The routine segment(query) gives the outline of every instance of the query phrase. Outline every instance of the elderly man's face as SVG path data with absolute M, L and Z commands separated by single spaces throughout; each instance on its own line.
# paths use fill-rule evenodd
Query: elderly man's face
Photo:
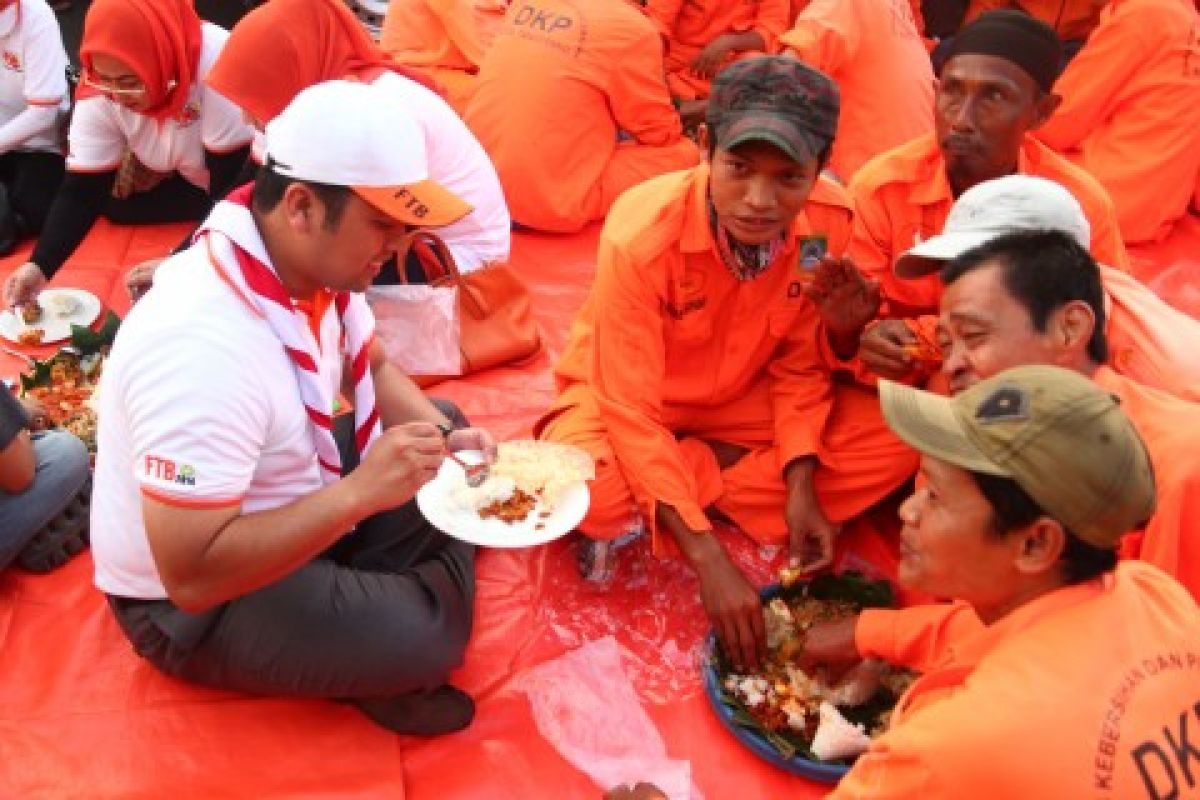
M 941 302 L 941 312 L 938 329 L 939 342 L 944 354 L 942 369 L 949 380 L 951 392 L 955 394 L 1008 368 L 1029 364 L 1055 364 L 1061 361 L 1062 353 L 1055 340 L 1056 322 L 1050 321 L 1045 332 L 1036 329 L 1030 311 L 1008 291 L 1003 279 L 1003 267 L 998 264 L 984 264 L 960 277 L 945 288 Z
M 1005 176 L 1016 171 L 1021 144 L 1025 133 L 1041 125 L 1058 104 L 1057 96 L 1044 94 L 1025 71 L 1007 59 L 987 55 L 965 54 L 950 59 L 943 68 L 935 100 L 936 133 L 947 167 L 947 174 L 956 195 L 983 181 Z

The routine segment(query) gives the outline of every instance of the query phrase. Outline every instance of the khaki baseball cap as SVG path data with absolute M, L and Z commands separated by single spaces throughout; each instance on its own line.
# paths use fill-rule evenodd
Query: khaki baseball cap
M 281 113 L 265 126 L 265 159 L 271 170 L 293 179 L 349 188 L 380 212 L 403 224 L 426 227 L 439 227 L 453 223 L 474 210 L 470 204 L 430 177 L 425 136 L 412 114 L 376 87 L 361 82 L 336 80 L 317 84 L 301 91 Z
M 1153 513 L 1156 501 L 1154 477 L 1147 449 L 1115 397 L 1079 373 L 1052 366 L 1030 365 L 1006 370 L 951 398 L 884 380 L 879 381 L 880 401 L 888 424 L 898 436 L 920 452 L 969 470 L 1013 479 L 1048 514 L 1084 540 L 1098 547 L 1113 548 L 1122 535 L 1141 526 Z

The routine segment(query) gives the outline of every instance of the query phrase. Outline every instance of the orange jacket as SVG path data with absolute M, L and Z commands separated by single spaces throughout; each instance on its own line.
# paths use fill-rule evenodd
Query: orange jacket
M 1102 11 L 1108 0 L 971 0 L 963 24 L 967 24 L 986 11 L 1008 8 L 1017 8 L 1043 21 L 1054 28 L 1060 39 L 1065 41 L 1086 39 L 1097 24 Z
M 1107 336 L 1110 354 L 1109 364 L 1118 373 L 1144 386 L 1159 390 L 1192 403 L 1200 403 L 1200 325 L 1200 321 L 1172 307 L 1146 286 L 1129 274 L 1102 265 L 1100 269 L 1106 295 Z
M 964 800 L 1012 800 L 1016 798 L 1115 798 L 1188 796 L 1197 722 L 1194 706 L 1200 694 L 1200 613 L 1191 597 L 1170 577 L 1146 563 L 1122 562 L 1113 573 L 1079 585 L 1065 587 L 1026 603 L 989 627 L 982 624 L 968 605 L 958 603 L 893 611 L 867 611 L 860 617 L 855 636 L 862 653 L 918 668 L 924 673 L 897 704 L 889 731 L 874 742 L 829 797 L 833 800 Z M 1158 792 L 1147 791 L 1151 780 Z
M 587 222 L 589 198 L 618 148 L 618 130 L 630 135 L 636 145 L 663 146 L 678 144 L 682 138 L 681 123 L 664 84 L 661 38 L 652 24 L 625 0 L 598 0 L 584 4 L 561 0 L 519 0 L 511 6 L 481 68 L 477 87 L 464 118 L 494 161 L 514 219 L 537 229 L 559 230 L 577 229 Z
M 656 24 L 667 41 L 672 54 L 690 62 L 708 44 L 724 33 L 758 32 L 763 39 L 766 53 L 775 53 L 777 37 L 786 30 L 791 20 L 791 0 L 680 0 L 647 0 L 645 7 L 646 15 Z
M 897 258 L 919 241 L 940 233 L 955 199 L 945 172 L 945 163 L 935 137 L 929 134 L 885 153 L 862 166 L 848 187 L 855 203 L 855 233 L 849 254 L 864 273 L 880 280 L 893 315 L 906 316 L 937 313 L 942 288 L 936 274 L 912 281 L 895 276 L 893 266 Z M 1092 228 L 1092 255 L 1099 261 L 1127 271 L 1129 262 L 1117 226 L 1112 202 L 1096 179 L 1028 135 L 1021 149 L 1018 172 L 1054 180 L 1069 190 L 1082 206 Z
M 797 241 L 808 236 L 825 236 L 829 254 L 843 253 L 849 242 L 852 214 L 845 190 L 822 178 L 792 228 L 786 248 L 774 266 L 753 281 L 738 282 L 718 256 L 709 227 L 707 192 L 709 171 L 707 165 L 662 176 L 627 191 L 611 209 L 601 236 L 596 277 L 588 298 L 573 324 L 568 343 L 555 371 L 559 393 L 580 382 L 588 384 L 596 399 L 616 457 L 647 520 L 653 520 L 656 501 L 675 507 L 689 527 L 704 531 L 710 524 L 696 499 L 695 478 L 682 455 L 674 433 L 664 425 L 664 408 L 720 408 L 737 399 L 766 374 L 772 377 L 781 470 L 792 459 L 816 453 L 831 404 L 831 388 L 816 308 L 804 297 L 796 280 Z
M 908 0 L 813 0 L 780 38 L 781 48 L 790 48 L 803 61 L 835 79 L 841 92 L 841 112 L 830 165 L 839 178 L 848 182 L 861 165 L 878 154 L 933 130 L 934 77 L 928 54 L 915 25 Z
M 1036 135 L 1044 142 L 1079 163 L 1103 184 L 1114 201 L 1122 234 L 1126 242 L 1158 241 L 1168 236 L 1175 222 L 1187 213 L 1196 181 L 1200 176 L 1200 18 L 1190 0 L 1112 0 L 1087 43 L 1057 81 L 1054 91 L 1064 99 L 1060 107 Z
M 1145 442 L 1153 465 L 1158 496 L 1155 513 L 1142 533 L 1132 534 L 1123 550 L 1124 555 L 1141 559 L 1172 575 L 1200 601 L 1200 405 L 1182 400 L 1170 394 L 1143 386 L 1107 367 L 1101 367 L 1093 376 L 1094 381 L 1120 399 L 1121 405 Z
M 504 0 L 393 0 L 389 4 L 380 35 L 380 48 L 401 63 L 413 66 L 436 67 L 473 71 L 479 67 L 502 22 L 508 3 Z

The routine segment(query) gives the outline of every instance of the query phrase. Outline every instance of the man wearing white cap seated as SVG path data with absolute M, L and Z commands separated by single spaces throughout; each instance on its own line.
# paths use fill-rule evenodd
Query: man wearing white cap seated
M 251 693 L 344 699 L 392 731 L 430 735 L 463 728 L 474 714 L 471 698 L 445 682 L 462 657 L 472 624 L 473 549 L 434 530 L 411 502 L 416 491 L 436 474 L 447 448 L 495 449 L 488 433 L 468 427 L 442 436 L 452 420 L 382 358 L 363 293 L 409 227 L 448 225 L 471 207 L 426 176 L 415 122 L 365 83 L 331 82 L 306 89 L 266 128 L 266 158 L 254 185 L 237 190 L 214 208 L 191 248 L 163 263 L 151 292 L 125 320 L 106 367 L 92 516 L 96 579 L 135 650 L 160 669 L 185 680 Z M 335 441 L 332 422 L 340 389 L 354 405 L 354 446 Z
M 1084 210 L 1070 192 L 1055 182 L 1027 175 L 1013 175 L 980 183 L 963 193 L 952 208 L 942 233 L 915 246 L 898 259 L 894 271 L 902 278 L 920 278 L 938 272 L 947 261 L 998 236 L 1018 231 L 1053 230 L 1065 233 L 1086 250 L 1092 235 Z M 1200 399 L 1200 322 L 1175 309 L 1130 275 L 1108 265 L 1100 265 L 1107 325 L 1104 332 L 1108 340 L 1109 355 L 1105 363 L 1116 372 L 1146 385 L 1194 402 Z M 887 335 L 863 336 L 859 353 L 863 365 L 879 376 L 897 379 L 912 378 L 918 365 L 904 344 L 920 337 L 932 340 L 936 318 L 924 317 L 914 321 L 886 320 L 875 324 L 889 327 Z

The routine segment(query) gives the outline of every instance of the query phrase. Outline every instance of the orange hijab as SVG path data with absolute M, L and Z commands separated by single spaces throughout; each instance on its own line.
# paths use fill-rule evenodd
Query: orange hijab
M 235 25 L 218 59 L 206 77 L 207 84 L 264 125 L 280 113 L 300 91 L 310 86 L 330 80 L 353 78 L 369 83 L 386 70 L 394 71 L 437 91 L 438 87 L 428 78 L 393 61 L 379 49 L 353 14 L 341 0 L 271 0 L 252 11 Z
M 119 59 L 145 84 L 148 93 L 149 109 L 141 113 L 160 120 L 176 116 L 186 103 L 190 89 L 195 81 L 201 50 L 201 23 L 190 0 L 94 0 L 86 16 L 80 51 L 81 64 L 90 73 L 93 55 L 100 54 Z M 80 98 L 103 93 L 81 84 L 78 94 Z

